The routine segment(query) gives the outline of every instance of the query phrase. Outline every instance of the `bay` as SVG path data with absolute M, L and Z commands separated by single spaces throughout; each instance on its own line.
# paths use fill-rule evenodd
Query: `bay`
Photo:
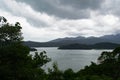
M 103 51 L 113 51 L 111 50 L 104 50 L 106 49 L 102 50 L 94 50 L 96 49 L 88 50 L 61 50 L 56 48 L 58 47 L 40 47 L 35 49 L 39 50 L 37 51 L 40 52 L 45 51 L 47 52 L 47 56 L 53 60 L 42 67 L 42 68 L 46 70 L 49 68 L 53 68 L 52 67 L 53 62 L 57 62 L 59 69 L 64 71 L 65 70 L 69 68 L 73 69 L 73 71 L 76 71 L 74 72 L 81 70 L 79 69 L 83 69 L 86 65 L 90 65 L 92 61 L 93 62 L 97 63 L 97 59 Z M 34 54 L 34 52 L 31 52 L 31 54 Z

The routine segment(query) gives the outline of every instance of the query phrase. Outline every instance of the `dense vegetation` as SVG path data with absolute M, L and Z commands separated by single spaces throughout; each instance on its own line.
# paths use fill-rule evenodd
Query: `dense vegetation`
M 0 80 L 120 80 L 120 47 L 119 47 L 115 49 L 111 52 L 103 52 L 99 58 L 98 57 L 99 64 L 97 64 L 92 62 L 90 66 L 87 66 L 83 69 L 77 72 L 75 72 L 71 69 L 68 69 L 64 71 L 59 70 L 58 66 L 57 68 L 57 63 L 54 63 L 53 65 L 53 69 L 48 69 L 48 73 L 45 72 L 41 67 L 45 64 L 50 61 L 50 57 L 49 59 L 46 55 L 46 52 L 44 51 L 40 53 L 35 52 L 35 54 L 34 56 L 29 54 L 30 49 L 26 46 L 23 45 L 21 40 L 24 38 L 21 35 L 21 30 L 22 28 L 18 22 L 14 25 L 10 25 L 9 22 L 8 24 L 6 19 L 5 19 L 4 23 L 5 24 L 0 27 Z M 0 20 L 1 22 L 1 18 Z
M 30 48 L 26 46 L 23 45 L 21 40 L 24 38 L 20 35 L 22 34 L 21 31 L 22 28 L 18 22 L 15 23 L 15 25 L 11 25 L 6 21 L 3 23 L 5 24 L 0 27 L 0 80 L 43 80 L 44 75 L 45 73 L 43 69 L 41 69 L 41 66 L 45 64 L 51 60 L 46 56 L 45 51 L 40 53 L 38 53 L 36 52 L 34 56 L 33 56 L 29 54 L 30 50 Z

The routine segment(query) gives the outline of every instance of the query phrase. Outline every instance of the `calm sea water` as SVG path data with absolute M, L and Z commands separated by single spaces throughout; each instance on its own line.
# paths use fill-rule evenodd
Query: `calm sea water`
M 35 48 L 39 51 L 37 52 L 46 51 L 48 56 L 49 57 L 53 60 L 52 61 L 48 63 L 44 66 L 43 67 L 46 71 L 48 67 L 51 68 L 52 68 L 52 66 L 53 62 L 57 62 L 58 66 L 60 70 L 65 70 L 69 68 L 73 69 L 75 72 L 81 70 L 79 69 L 83 69 L 86 65 L 90 65 L 91 63 L 91 61 L 97 63 L 97 58 L 100 56 L 101 52 L 106 51 L 112 51 L 110 50 L 93 50 L 95 49 L 91 50 L 60 50 L 56 48 L 58 47 L 42 47 L 38 48 Z M 33 52 L 30 53 L 34 54 Z

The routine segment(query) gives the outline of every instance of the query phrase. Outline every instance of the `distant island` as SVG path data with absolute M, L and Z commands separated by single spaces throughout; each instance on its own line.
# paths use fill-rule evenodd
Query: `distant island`
M 37 49 L 33 48 L 30 47 L 30 51 L 37 51 Z
M 117 47 L 120 47 L 120 44 L 113 43 L 105 42 L 100 42 L 102 43 L 91 44 L 93 45 L 83 44 L 76 43 L 74 44 L 64 45 L 59 47 L 58 49 L 113 49 Z

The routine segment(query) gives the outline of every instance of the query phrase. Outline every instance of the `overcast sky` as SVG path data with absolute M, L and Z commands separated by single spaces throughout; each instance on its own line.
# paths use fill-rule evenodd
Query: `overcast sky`
M 120 0 L 0 0 L 0 16 L 3 16 L 8 19 L 8 22 L 11 23 L 20 22 L 22 27 L 23 37 L 24 35 L 24 40 L 29 40 L 43 42 L 58 38 L 69 37 L 83 36 L 87 37 L 92 36 L 97 36 L 97 37 L 105 35 L 116 34 L 120 32 Z

